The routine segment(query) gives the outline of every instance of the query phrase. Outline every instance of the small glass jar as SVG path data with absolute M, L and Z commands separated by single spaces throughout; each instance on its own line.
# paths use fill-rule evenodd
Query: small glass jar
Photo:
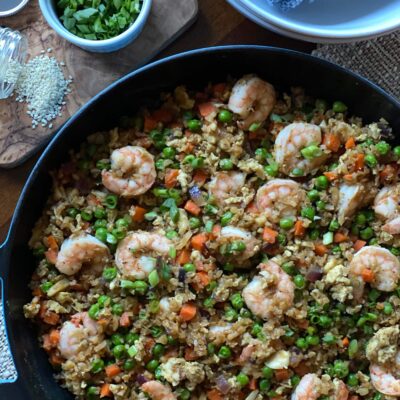
M 0 100 L 9 97 L 12 93 L 23 66 L 26 60 L 28 47 L 28 43 L 25 35 L 18 31 L 13 30 L 9 28 L 4 28 L 0 27 Z

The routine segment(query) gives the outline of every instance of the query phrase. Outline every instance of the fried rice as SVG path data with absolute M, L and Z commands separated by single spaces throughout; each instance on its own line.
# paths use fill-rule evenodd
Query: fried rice
M 399 351 L 400 292 L 397 286 L 400 275 L 399 167 L 400 147 L 391 146 L 392 131 L 384 119 L 367 125 L 350 114 L 344 102 L 309 98 L 302 88 L 292 88 L 289 93 L 276 93 L 272 86 L 256 76 L 248 75 L 238 80 L 210 84 L 200 93 L 181 86 L 161 96 L 162 106 L 156 110 L 142 109 L 137 115 L 123 118 L 118 128 L 90 135 L 77 151 L 71 152 L 69 161 L 53 172 L 53 190 L 29 243 L 38 261 L 30 286 L 33 296 L 23 312 L 39 326 L 39 340 L 55 370 L 55 378 L 78 399 L 248 399 L 335 399 L 382 399 L 400 396 Z

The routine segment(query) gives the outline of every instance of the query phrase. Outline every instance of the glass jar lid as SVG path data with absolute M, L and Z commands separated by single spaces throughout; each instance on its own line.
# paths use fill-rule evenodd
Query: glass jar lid
M 9 97 L 12 93 L 23 66 L 26 60 L 28 45 L 27 39 L 21 32 L 12 30 L 8 28 L 4 28 L 0 27 L 0 100 Z

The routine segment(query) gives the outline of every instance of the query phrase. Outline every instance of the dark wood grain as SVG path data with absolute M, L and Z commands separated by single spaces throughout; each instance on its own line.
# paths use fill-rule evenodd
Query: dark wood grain
M 187 32 L 160 54 L 157 58 L 159 58 L 187 50 L 203 47 L 225 44 L 256 44 L 283 47 L 309 52 L 315 47 L 311 44 L 283 37 L 260 27 L 246 19 L 223 0 L 199 0 L 199 13 L 197 21 Z M 1 189 L 0 204 L 0 240 L 5 239 L 11 218 L 22 187 L 37 158 L 36 156 L 13 170 L 0 170 L 0 185 Z

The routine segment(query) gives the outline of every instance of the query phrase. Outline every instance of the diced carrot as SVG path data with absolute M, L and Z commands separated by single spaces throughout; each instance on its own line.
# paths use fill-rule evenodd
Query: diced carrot
M 57 346 L 60 340 L 60 331 L 56 329 L 52 329 L 49 334 L 49 338 L 50 342 L 53 347 Z
M 392 181 L 396 176 L 397 178 L 397 172 L 398 168 L 397 164 L 393 165 L 389 164 L 386 164 L 384 168 L 379 174 L 380 178 L 383 182 L 388 182 Z
M 356 252 L 360 250 L 360 249 L 366 245 L 366 241 L 360 240 L 356 240 L 353 246 L 353 247 Z
M 60 319 L 60 316 L 54 312 L 48 310 L 44 304 L 42 302 L 42 304 L 39 311 L 39 317 L 46 323 L 50 325 L 57 325 Z
M 197 216 L 201 213 L 201 209 L 194 201 L 190 200 L 188 200 L 183 208 L 191 214 Z
M 145 132 L 149 132 L 154 129 L 157 128 L 157 121 L 151 117 L 149 116 L 145 116 L 144 119 L 144 130 Z
M 119 366 L 115 364 L 112 364 L 105 367 L 105 372 L 107 376 L 107 377 L 111 378 L 117 375 L 121 372 L 121 370 Z
M 348 150 L 354 148 L 356 145 L 355 139 L 352 137 L 351 137 L 346 141 L 345 145 L 345 149 Z
M 296 324 L 299 328 L 304 330 L 308 328 L 309 326 L 309 321 L 306 319 L 299 319 L 301 320 L 296 320 Z
M 172 121 L 173 119 L 173 115 L 171 111 L 165 108 L 160 108 L 152 113 L 152 117 L 155 121 L 164 123 L 168 123 Z
M 221 226 L 217 224 L 213 226 L 211 234 L 212 238 L 212 239 L 216 239 L 220 234 L 221 230 Z
M 211 280 L 207 272 L 205 271 L 200 271 L 196 273 L 196 277 L 198 282 L 202 288 L 203 288 L 209 284 Z
M 197 183 L 197 184 L 201 186 L 202 185 L 205 183 L 208 177 L 208 175 L 206 171 L 202 169 L 198 169 L 200 170 L 196 170 L 195 174 L 193 176 L 193 181 Z
M 275 379 L 280 382 L 281 381 L 287 380 L 290 376 L 290 373 L 288 369 L 278 369 L 274 371 L 275 375 Z
M 219 97 L 220 96 L 225 92 L 226 88 L 226 84 L 224 83 L 220 83 L 213 85 L 212 90 L 213 90 L 213 94 L 215 97 Z
M 256 378 L 252 378 L 249 383 L 249 389 L 252 390 L 257 390 L 257 380 Z
M 180 318 L 184 321 L 189 321 L 193 319 L 196 315 L 197 311 L 197 307 L 193 304 L 189 303 L 187 303 L 183 305 L 180 311 Z
M 328 133 L 324 135 L 323 139 L 323 143 L 327 148 L 328 149 L 333 152 L 337 152 L 339 150 L 340 146 L 340 140 L 336 135 L 329 133 Z
M 302 221 L 301 220 L 297 220 L 294 227 L 294 235 L 297 236 L 304 236 L 306 230 L 304 226 Z
M 202 251 L 204 248 L 206 241 L 207 243 L 208 238 L 208 234 L 203 232 L 193 236 L 191 239 L 191 245 L 195 250 Z
M 341 243 L 347 241 L 349 238 L 344 234 L 340 232 L 336 232 L 334 236 L 334 242 L 337 243 Z
M 207 399 L 210 400 L 222 400 L 223 398 L 222 394 L 216 389 L 212 389 L 207 392 Z
M 190 251 L 186 249 L 182 249 L 178 255 L 176 261 L 179 265 L 183 265 L 189 263 L 190 261 L 190 255 L 191 255 Z
M 346 337 L 342 339 L 342 343 L 344 347 L 348 347 L 349 345 L 349 339 Z
M 296 372 L 295 373 L 301 377 L 305 375 L 310 372 L 310 369 L 305 362 L 300 362 L 297 366 L 292 369 Z
M 134 211 L 134 215 L 132 216 L 132 220 L 136 222 L 141 222 L 144 220 L 144 216 L 146 213 L 148 211 L 144 208 L 139 206 L 135 206 Z
M 101 386 L 100 393 L 100 398 L 107 397 L 111 397 L 112 395 L 112 393 L 110 389 L 110 384 L 106 383 L 105 383 Z
M 175 187 L 177 183 L 177 179 L 179 175 L 180 171 L 179 169 L 169 169 L 166 171 L 165 178 L 165 184 L 166 188 L 171 188 Z
M 130 316 L 128 312 L 123 312 L 119 319 L 119 325 L 122 327 L 129 327 L 131 323 Z
M 353 180 L 353 174 L 345 174 L 344 176 L 343 174 L 343 179 L 348 182 L 354 181 Z
M 329 172 L 324 172 L 324 176 L 327 178 L 328 178 L 329 181 L 333 181 L 337 179 L 338 177 L 338 176 L 335 172 L 331 171 L 327 171 Z
M 104 327 L 104 326 L 108 325 L 109 321 L 107 318 L 101 318 L 97 320 L 97 324 L 99 324 L 99 325 Z
M 37 287 L 33 289 L 32 292 L 33 296 L 39 297 L 43 296 L 43 293 L 40 287 Z
M 53 366 L 57 366 L 62 364 L 63 360 L 54 350 L 50 355 L 50 359 L 49 357 L 50 362 Z
M 195 351 L 194 348 L 188 347 L 186 347 L 184 357 L 186 361 L 191 361 L 196 360 L 200 357 L 199 356 Z
M 214 104 L 210 102 L 205 102 L 207 103 L 202 103 L 198 105 L 199 110 L 200 114 L 202 117 L 206 117 L 210 114 L 216 110 L 216 108 Z
M 364 281 L 365 282 L 369 283 L 373 282 L 375 278 L 375 274 L 374 273 L 371 269 L 365 268 L 364 268 L 361 273 L 362 278 Z
M 184 152 L 187 154 L 189 154 L 193 152 L 194 148 L 195 147 L 193 143 L 189 142 L 188 141 L 185 147 Z
M 365 157 L 363 153 L 359 153 L 358 155 L 357 153 L 355 164 L 355 169 L 358 171 L 363 169 L 364 167 L 364 159 Z
M 246 212 L 255 213 L 257 213 L 259 210 L 255 202 L 254 201 L 250 203 L 249 204 L 246 209 Z
M 50 249 L 46 251 L 45 250 L 45 254 L 44 252 L 46 258 L 49 263 L 55 265 L 57 260 L 58 252 L 57 250 Z
M 58 244 L 54 236 L 51 235 L 47 237 L 47 240 L 49 249 L 55 250 L 58 251 Z
M 328 252 L 328 248 L 324 245 L 320 243 L 314 245 L 314 251 L 318 256 L 322 256 L 326 254 Z
M 48 334 L 44 334 L 42 337 L 43 342 L 43 346 L 42 346 L 46 351 L 50 351 L 53 347 L 50 340 L 50 335 Z
M 264 227 L 263 234 L 263 240 L 268 243 L 272 244 L 275 243 L 278 232 L 270 228 L 266 227 Z

